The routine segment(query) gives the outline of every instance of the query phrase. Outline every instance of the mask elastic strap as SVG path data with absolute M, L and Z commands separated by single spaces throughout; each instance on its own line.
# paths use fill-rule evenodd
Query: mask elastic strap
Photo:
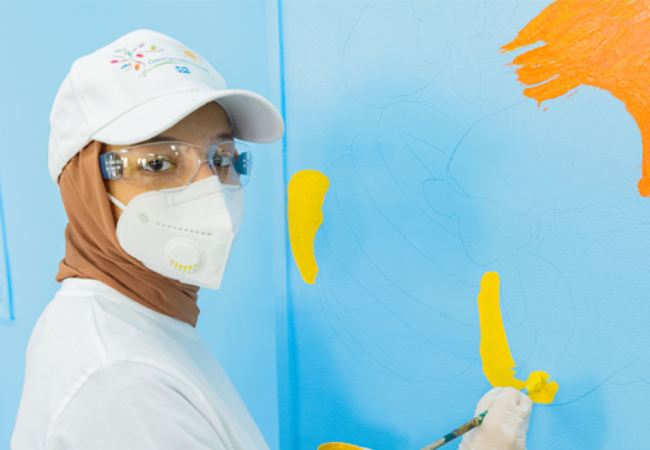
M 127 206 L 118 200 L 113 196 L 109 193 L 107 191 L 107 194 L 110 200 L 111 201 L 117 206 L 125 212 L 130 209 Z
M 146 224 L 150 221 L 148 217 L 145 213 L 138 214 L 126 205 L 121 202 L 109 193 L 107 192 L 109 199 L 120 208 L 124 212 L 132 215 L 138 217 L 141 223 Z

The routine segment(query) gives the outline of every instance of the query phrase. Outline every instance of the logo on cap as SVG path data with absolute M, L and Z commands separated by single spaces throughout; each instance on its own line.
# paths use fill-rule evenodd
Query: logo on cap
M 163 49 L 157 49 L 155 45 L 151 45 L 145 48 L 145 43 L 141 43 L 129 51 L 126 47 L 114 50 L 114 54 L 111 58 L 111 64 L 119 64 L 123 73 L 129 72 L 132 68 L 135 72 L 140 73 L 145 77 L 147 64 L 145 54 L 159 52 Z
M 177 65 L 181 63 L 193 65 L 205 72 L 206 75 L 214 79 L 207 67 L 205 61 L 198 53 L 179 43 L 172 44 L 178 49 L 181 56 L 164 56 L 152 57 L 150 53 L 162 52 L 163 48 L 158 48 L 154 45 L 145 45 L 145 43 L 141 43 L 130 49 L 125 47 L 114 50 L 114 54 L 110 58 L 110 63 L 119 65 L 122 73 L 131 72 L 140 74 L 140 77 L 145 76 L 154 69 L 164 65 L 173 64 L 179 73 L 190 73 L 189 69 L 185 66 Z

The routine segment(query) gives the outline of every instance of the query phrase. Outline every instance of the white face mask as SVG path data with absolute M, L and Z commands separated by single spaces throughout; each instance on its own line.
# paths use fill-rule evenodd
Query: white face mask
M 134 197 L 127 206 L 108 194 L 110 200 L 124 211 L 118 221 L 116 232 L 119 243 L 128 254 L 139 260 L 148 268 L 167 277 L 189 284 L 212 289 L 219 289 L 229 256 L 243 219 L 244 201 L 243 189 L 232 190 L 223 187 L 216 176 L 212 176 L 184 187 L 147 192 Z

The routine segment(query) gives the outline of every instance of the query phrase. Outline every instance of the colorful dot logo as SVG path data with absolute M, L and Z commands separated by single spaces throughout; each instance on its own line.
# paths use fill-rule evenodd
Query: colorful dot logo
M 138 74 L 141 77 L 146 77 L 148 73 L 157 68 L 170 65 L 176 69 L 179 73 L 191 74 L 190 70 L 187 66 L 194 66 L 200 70 L 194 70 L 194 73 L 200 72 L 212 79 L 215 79 L 212 73 L 214 69 L 196 52 L 187 47 L 182 44 L 174 42 L 171 46 L 164 51 L 152 44 L 140 43 L 132 48 L 128 47 L 119 48 L 115 50 L 109 59 L 110 63 L 119 67 L 121 73 L 125 73 L 129 72 Z M 164 52 L 156 57 L 150 53 Z
M 144 77 L 146 74 L 147 63 L 145 61 L 145 54 L 163 51 L 161 49 L 157 49 L 156 46 L 152 45 L 147 49 L 145 49 L 145 43 L 140 43 L 139 45 L 129 50 L 127 47 L 121 48 L 115 50 L 110 62 L 112 64 L 120 64 L 120 69 L 124 72 L 129 72 L 132 68 L 135 73 L 141 73 Z

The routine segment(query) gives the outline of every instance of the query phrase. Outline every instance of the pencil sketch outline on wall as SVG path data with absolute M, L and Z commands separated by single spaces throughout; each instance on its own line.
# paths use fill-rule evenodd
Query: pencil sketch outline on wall
M 575 351 L 576 333 L 584 332 L 578 319 L 584 310 L 588 281 L 580 280 L 604 247 L 629 244 L 621 230 L 636 230 L 650 220 L 650 215 L 636 209 L 601 226 L 593 221 L 601 209 L 636 205 L 627 193 L 639 171 L 630 163 L 632 152 L 622 152 L 614 158 L 607 150 L 615 145 L 635 146 L 638 135 L 628 121 L 591 123 L 580 118 L 587 102 L 603 98 L 585 88 L 562 106 L 551 103 L 549 112 L 522 98 L 520 86 L 496 94 L 488 88 L 497 77 L 513 79 L 514 69 L 504 69 L 508 56 L 499 56 L 498 49 L 513 36 L 504 35 L 517 8 L 516 4 L 484 2 L 492 20 L 464 16 L 465 23 L 486 25 L 490 32 L 474 27 L 474 32 L 448 37 L 428 48 L 425 37 L 433 28 L 436 2 L 392 3 L 391 21 L 400 34 L 411 33 L 405 45 L 382 46 L 380 38 L 373 53 L 357 37 L 382 27 L 370 1 L 356 21 L 341 53 L 341 75 L 346 89 L 362 111 L 377 111 L 376 128 L 355 135 L 347 154 L 324 172 L 332 183 L 323 205 L 324 222 L 315 240 L 320 271 L 315 282 L 323 313 L 339 340 L 361 364 L 370 369 L 415 381 L 452 379 L 480 365 L 477 353 L 479 334 L 475 301 L 481 274 L 496 269 L 502 276 L 504 322 L 516 344 L 517 376 L 525 375 L 542 360 L 558 361 Z M 649 368 L 647 358 L 613 359 L 610 371 L 576 389 L 563 392 L 556 407 L 578 401 L 605 383 L 642 383 Z M 454 70 L 457 46 L 476 56 L 475 76 L 462 77 Z M 400 58 L 417 58 L 419 63 L 402 64 L 405 70 L 382 71 L 398 52 Z M 611 180 L 592 180 L 589 172 L 604 165 L 610 168 Z M 527 161 L 508 161 L 507 169 L 500 170 L 499 158 L 515 158 L 513 149 L 526 152 Z M 564 183 L 566 195 L 560 196 L 545 188 L 549 181 Z M 412 345 L 407 359 L 400 354 L 400 338 Z M 571 252 L 567 255 L 557 239 L 571 237 Z M 613 130 L 631 138 L 619 145 L 610 136 Z M 355 77 L 375 71 L 380 82 Z M 575 123 L 572 135 L 563 126 L 568 116 Z M 558 134 L 558 138 L 541 145 L 538 138 Z M 456 92 L 435 90 L 452 82 Z M 599 147 L 583 141 L 587 130 Z M 585 157 L 602 149 L 600 161 Z M 546 310 L 547 299 L 552 299 L 553 311 Z M 570 155 L 558 150 L 571 147 Z M 479 88 L 464 85 L 478 82 Z

